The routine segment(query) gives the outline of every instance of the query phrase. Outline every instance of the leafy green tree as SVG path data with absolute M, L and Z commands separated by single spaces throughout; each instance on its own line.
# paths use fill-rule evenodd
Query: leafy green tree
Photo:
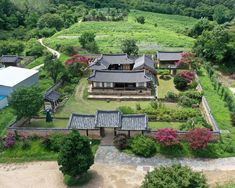
M 189 34 L 188 35 L 192 37 L 196 37 L 195 38 L 202 34 L 203 31 L 207 30 L 211 31 L 214 28 L 215 24 L 215 23 L 210 21 L 206 18 L 201 18 L 193 27 L 189 32 Z
M 141 24 L 144 24 L 145 22 L 145 17 L 144 16 L 140 16 L 136 18 L 136 21 Z
M 11 54 L 13 55 L 22 53 L 24 49 L 25 46 L 24 46 L 23 42 L 15 40 L 13 41 L 14 40 L 10 40 L 6 41 L 0 41 L 0 56 L 2 55 Z
M 138 55 L 139 48 L 138 47 L 135 40 L 131 39 L 127 39 L 123 41 L 122 40 L 121 48 L 123 52 L 129 55 Z
M 227 22 L 225 21 L 230 21 L 232 18 L 232 16 L 229 9 L 223 5 L 217 5 L 214 10 L 213 19 L 213 20 L 217 21 L 217 23 L 221 24 Z
M 61 61 L 55 59 L 51 59 L 53 58 L 49 56 L 50 57 L 46 57 L 44 65 L 44 68 L 52 79 L 55 84 L 59 79 L 60 79 L 63 74 L 64 70 L 64 67 Z
M 63 147 L 61 147 L 58 158 L 58 164 L 60 165 L 60 169 L 64 175 L 68 175 L 74 178 L 78 178 L 87 172 L 92 164 L 94 163 L 94 157 L 91 148 L 90 142 L 88 138 L 84 136 L 81 136 L 77 130 L 74 130 L 64 138 Z
M 43 102 L 43 98 L 41 93 L 38 87 L 29 87 L 27 88 L 25 87 L 17 89 L 15 92 L 14 91 L 10 98 L 10 104 L 11 106 L 14 110 L 14 112 L 17 117 L 17 119 L 19 119 L 23 117 L 30 118 L 33 116 L 37 115 L 42 106 Z
M 89 51 L 96 53 L 98 52 L 98 48 L 95 40 L 96 35 L 94 33 L 90 32 L 86 32 L 84 33 L 80 36 L 79 41 L 82 47 L 88 50 Z
M 166 167 L 168 166 L 162 166 L 159 168 L 155 168 L 152 172 L 148 172 L 143 181 L 142 184 L 141 188 L 200 188 L 208 188 L 209 186 L 207 185 L 205 176 L 200 172 L 193 172 L 189 167 L 185 166 L 177 165 Z
M 63 26 L 64 24 L 62 19 L 58 14 L 54 14 L 48 13 L 43 15 L 39 18 L 39 19 L 37 24 L 40 29 L 47 27 L 50 28 L 57 28 L 55 29 L 60 30 Z
M 229 39 L 228 36 L 227 32 L 220 26 L 216 26 L 212 31 L 204 31 L 201 36 L 199 36 L 194 45 L 193 49 L 198 56 L 203 57 L 207 60 L 210 61 L 217 63 L 221 62 L 221 61 L 224 57 L 227 51 L 227 43 Z

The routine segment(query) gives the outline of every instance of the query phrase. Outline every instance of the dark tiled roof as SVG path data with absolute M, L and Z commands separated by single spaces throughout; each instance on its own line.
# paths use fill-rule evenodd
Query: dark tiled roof
M 98 110 L 96 116 L 96 127 L 121 127 L 121 113 L 118 111 L 104 111 Z
M 44 99 L 49 100 L 47 101 L 55 102 L 60 98 L 61 94 L 53 90 L 51 90 L 45 94 Z
M 123 83 L 130 83 L 145 82 L 149 82 L 152 80 L 146 74 L 144 70 L 128 71 L 124 71 L 114 70 L 110 71 L 102 70 L 95 70 L 92 75 L 88 78 L 88 80 L 98 82 L 104 82 Z
M 121 130 L 146 130 L 148 126 L 148 120 L 147 116 L 143 114 L 144 115 L 140 114 L 142 115 L 123 115 L 121 121 Z
M 148 68 L 154 72 L 155 72 L 155 68 L 154 64 L 155 64 L 153 60 L 149 57 L 145 55 L 143 55 L 143 56 L 136 59 L 135 62 L 133 69 L 133 70 L 137 70 L 142 69 L 147 67 Z
M 157 59 L 159 59 L 161 61 L 177 61 L 181 59 L 182 57 L 182 51 L 174 52 L 168 52 L 158 51 L 157 55 Z
M 95 129 L 95 115 L 88 115 L 76 114 L 72 114 L 69 121 L 68 128 L 75 129 Z
M 0 58 L 0 62 L 5 63 L 16 63 L 20 60 L 22 60 L 22 58 L 16 55 L 2 55 Z
M 112 64 L 132 64 L 135 62 L 126 55 L 128 54 L 103 54 L 98 58 L 94 59 L 96 60 L 92 62 L 89 67 L 93 70 L 103 70 L 108 69 L 108 67 Z

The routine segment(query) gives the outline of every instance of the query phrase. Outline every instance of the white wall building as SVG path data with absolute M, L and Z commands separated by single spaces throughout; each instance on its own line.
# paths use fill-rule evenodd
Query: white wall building
M 38 72 L 37 70 L 34 70 L 16 67 L 11 67 L 11 66 L 4 69 L 0 69 L 0 96 L 4 96 L 9 97 L 17 88 L 22 87 L 27 87 L 37 84 L 39 79 Z M 3 109 L 2 105 L 0 108 L 0 110 L 2 106 Z

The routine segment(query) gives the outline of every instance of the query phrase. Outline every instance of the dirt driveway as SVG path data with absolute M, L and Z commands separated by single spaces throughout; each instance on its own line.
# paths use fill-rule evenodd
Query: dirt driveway
M 14 164 L 0 164 L 0 187 L 3 188 L 62 188 L 66 188 L 63 182 L 63 176 L 59 170 L 56 162 L 32 162 L 34 163 Z M 138 168 L 130 166 L 115 166 L 100 164 L 94 164 L 91 169 L 94 176 L 90 183 L 81 188 L 137 188 L 140 186 L 146 172 Z M 218 182 L 222 183 L 230 181 L 235 179 L 235 171 L 205 171 L 209 184 L 213 186 Z

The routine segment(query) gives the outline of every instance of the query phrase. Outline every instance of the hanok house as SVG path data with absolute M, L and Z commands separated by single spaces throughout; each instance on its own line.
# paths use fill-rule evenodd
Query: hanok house
M 178 61 L 182 59 L 182 53 L 184 52 L 180 51 L 174 52 L 158 51 L 157 54 L 157 64 L 159 68 L 168 68 L 174 71 L 175 71 L 177 67 L 176 64 Z
M 47 90 L 44 96 L 45 106 L 45 110 L 47 110 L 55 112 L 59 104 L 59 100 L 61 96 L 61 94 L 56 91 L 52 89 L 48 89 L 50 90 Z
M 19 57 L 21 56 L 15 55 L 2 55 L 0 58 L 0 63 L 4 65 L 5 67 L 12 66 L 17 66 L 15 67 L 19 66 L 20 61 L 24 58 Z
M 90 85 L 89 93 L 93 95 L 117 95 L 121 96 L 130 95 L 151 96 L 152 92 L 152 89 L 156 87 L 156 79 L 155 81 L 156 74 L 154 62 L 151 58 L 144 55 L 140 58 L 134 59 L 129 58 L 126 54 L 120 54 L 116 55 L 102 55 L 98 58 L 93 61 L 88 67 L 93 71 L 92 75 L 88 78 Z
M 111 129 L 113 130 L 113 134 L 114 136 L 119 133 L 128 133 L 129 136 L 136 134 L 143 134 L 145 130 L 146 132 L 148 129 L 148 119 L 146 115 L 145 114 L 131 115 L 124 115 L 119 111 L 106 111 L 98 110 L 96 114 L 95 115 L 81 114 L 72 114 L 69 121 L 68 126 L 69 129 L 76 129 L 81 131 L 85 131 L 87 136 L 89 136 L 89 132 L 99 131 L 100 137 L 104 137 L 106 133 L 106 131 Z

